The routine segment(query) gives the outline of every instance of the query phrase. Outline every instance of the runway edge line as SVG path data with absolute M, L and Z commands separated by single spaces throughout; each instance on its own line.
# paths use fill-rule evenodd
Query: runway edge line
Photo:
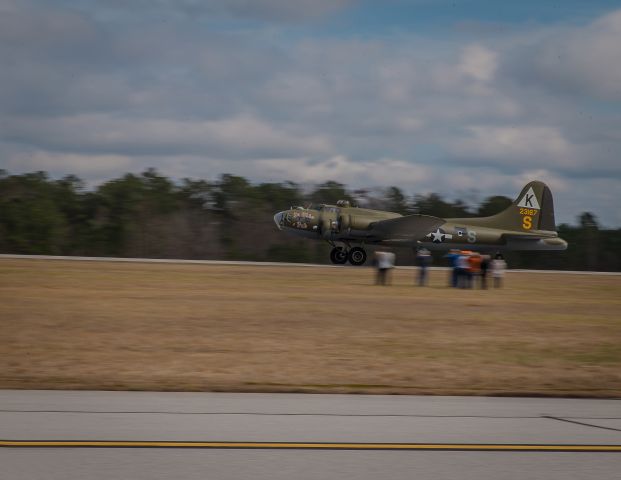
M 252 442 L 184 441 L 130 441 L 66 440 L 0 440 L 0 447 L 7 448 L 185 448 L 208 449 L 281 449 L 296 450 L 300 449 L 325 450 L 393 450 L 428 451 L 502 451 L 525 452 L 562 452 L 621 453 L 621 445 L 568 445 L 530 444 L 456 444 L 392 443 L 347 443 L 325 442 Z

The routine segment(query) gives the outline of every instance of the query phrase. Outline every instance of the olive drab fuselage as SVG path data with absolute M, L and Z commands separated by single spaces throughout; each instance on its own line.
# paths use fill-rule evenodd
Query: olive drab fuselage
M 409 247 L 442 250 L 457 248 L 484 251 L 519 250 L 565 250 L 568 244 L 559 237 L 555 228 L 552 198 L 548 187 L 541 182 L 530 182 L 510 207 L 494 216 L 474 218 L 441 218 L 423 215 L 403 216 L 397 213 L 354 207 L 344 200 L 334 205 L 320 204 L 307 207 L 294 207 L 276 214 L 273 219 L 279 229 L 301 236 L 327 241 L 334 247 L 331 257 L 334 263 L 345 263 L 350 248 L 358 253 L 348 260 L 355 265 L 367 259 L 363 249 L 365 244 Z M 351 248 L 356 243 L 361 247 Z

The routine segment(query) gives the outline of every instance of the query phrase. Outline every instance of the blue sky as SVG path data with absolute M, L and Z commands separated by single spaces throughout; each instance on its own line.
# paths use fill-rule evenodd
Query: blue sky
M 547 2 L 530 0 L 515 2 L 492 0 L 424 0 L 416 1 L 398 0 L 379 2 L 370 0 L 361 2 L 343 10 L 326 22 L 335 34 L 341 28 L 346 34 L 357 35 L 370 35 L 393 34 L 397 32 L 415 32 L 432 36 L 449 35 L 468 27 L 468 23 L 488 24 L 488 29 L 516 28 L 534 24 L 542 24 L 585 23 L 617 7 L 619 2 L 609 0 L 589 2 L 579 0 L 553 1 Z
M 512 2 L 464 0 L 447 1 L 259 0 L 114 0 L 86 1 L 0 0 L 0 167 L 14 173 L 45 169 L 56 176 L 75 173 L 93 185 L 128 172 L 153 167 L 170 176 L 214 179 L 224 172 L 242 175 L 256 182 L 292 180 L 307 185 L 331 179 L 356 187 L 401 187 L 406 194 L 437 192 L 449 198 L 467 198 L 472 203 L 494 194 L 513 196 L 528 179 L 545 180 L 554 191 L 558 222 L 573 222 L 580 211 L 593 211 L 606 226 L 620 227 L 621 160 L 621 6 L 612 1 Z

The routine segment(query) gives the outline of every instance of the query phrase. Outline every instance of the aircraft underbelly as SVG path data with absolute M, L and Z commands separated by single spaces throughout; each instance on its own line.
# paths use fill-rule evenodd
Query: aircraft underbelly
M 465 243 L 449 242 L 443 243 L 421 242 L 417 245 L 433 250 L 446 250 L 450 249 L 471 250 L 482 252 L 495 251 L 561 251 L 567 249 L 567 243 L 563 240 L 559 238 L 529 238 L 517 239 L 509 239 L 505 242 L 491 243 L 486 244 L 480 243 Z
M 449 242 L 445 243 L 423 242 L 418 242 L 416 246 L 424 247 L 430 250 L 443 250 L 445 251 L 451 249 L 467 250 L 480 251 L 491 251 L 504 250 L 507 246 L 503 244 L 481 244 L 465 243 Z
M 409 240 L 398 239 L 394 240 L 388 239 L 390 240 L 379 241 L 381 242 L 375 242 L 377 243 L 393 247 L 414 247 L 421 244 L 415 239 Z
M 318 239 L 320 237 L 317 231 L 311 230 L 306 230 L 294 228 L 287 227 L 283 227 L 283 231 L 287 233 L 306 238 Z

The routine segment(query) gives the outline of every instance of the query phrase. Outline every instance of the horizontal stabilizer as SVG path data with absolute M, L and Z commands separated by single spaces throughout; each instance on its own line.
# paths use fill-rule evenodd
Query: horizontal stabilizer
M 553 237 L 537 235 L 521 235 L 503 234 L 502 237 L 504 239 L 506 247 L 517 250 L 557 250 L 561 251 L 566 250 L 568 245 L 566 241 L 557 236 Z
M 445 223 L 445 220 L 437 217 L 425 215 L 410 215 L 376 222 L 370 225 L 371 229 L 370 236 L 379 240 L 395 240 L 414 241 L 423 239 L 430 232 L 435 230 L 440 226 Z

